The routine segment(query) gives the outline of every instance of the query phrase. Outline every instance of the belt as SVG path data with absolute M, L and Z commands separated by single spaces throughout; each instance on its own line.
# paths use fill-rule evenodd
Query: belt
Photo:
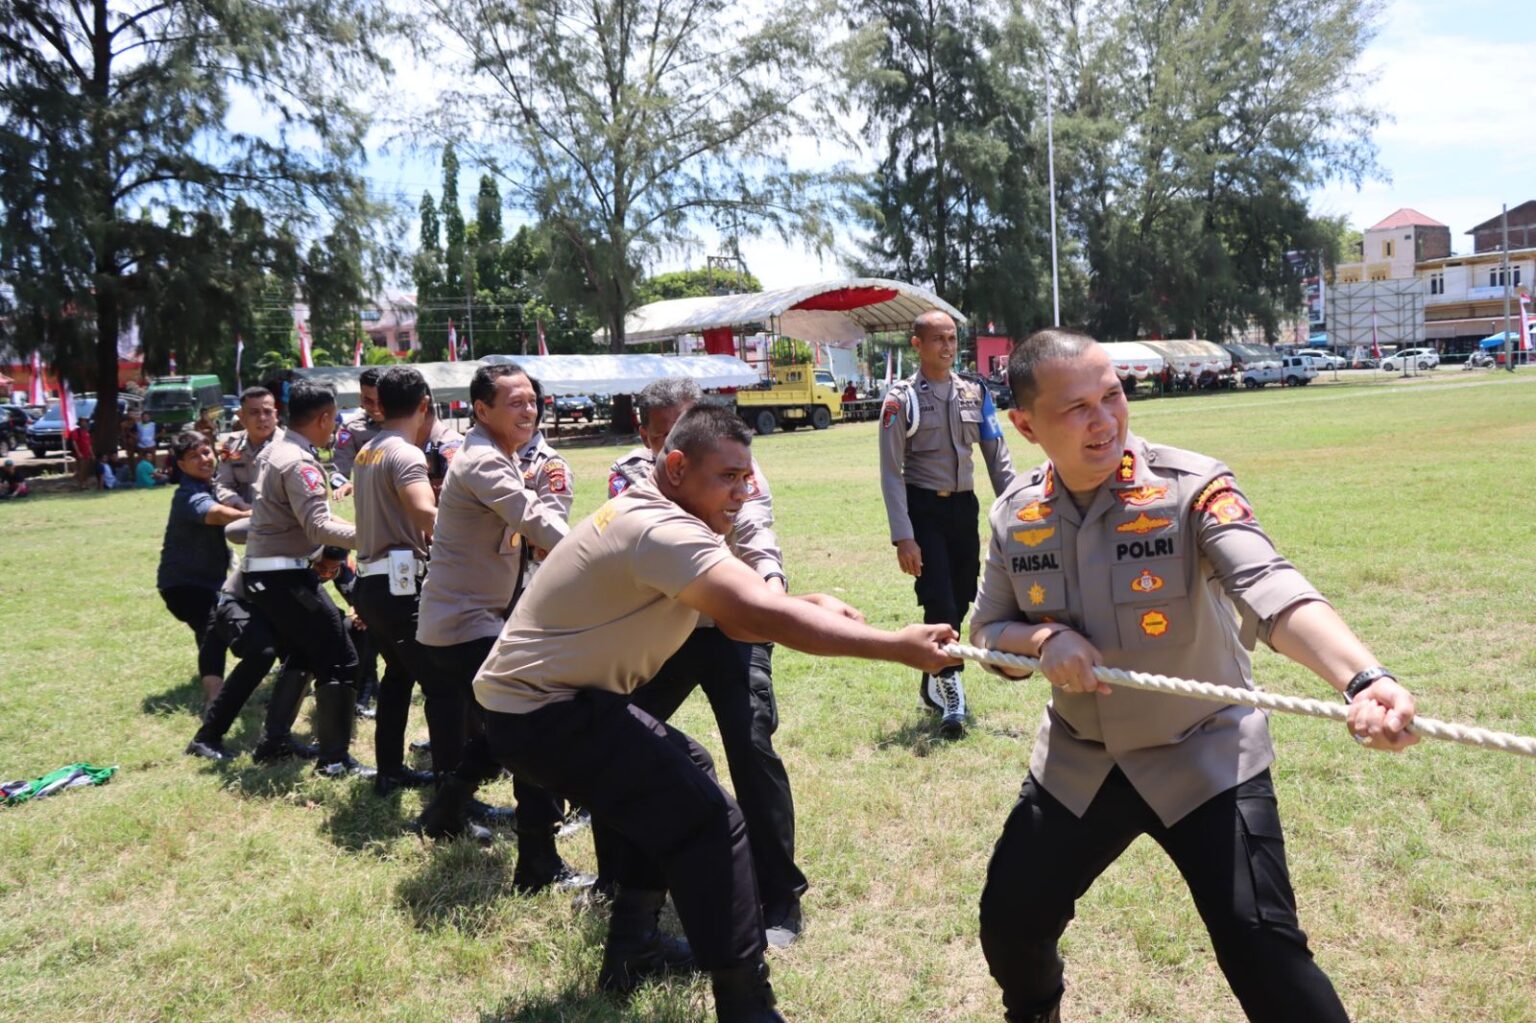
M 934 492 L 937 497 L 944 498 L 951 497 L 954 491 L 945 490 Z
M 390 570 L 390 558 L 386 556 L 357 564 L 356 573 L 359 577 L 367 577 L 375 575 L 387 575 Z M 427 562 L 414 558 L 415 574 L 419 576 L 427 572 Z
M 307 569 L 312 565 L 308 557 L 253 557 L 247 556 L 242 559 L 242 569 L 246 572 L 282 571 L 286 570 Z

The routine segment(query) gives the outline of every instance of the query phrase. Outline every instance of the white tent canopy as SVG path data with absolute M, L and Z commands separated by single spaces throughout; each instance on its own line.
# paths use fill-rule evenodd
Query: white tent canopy
M 1168 365 L 1176 372 L 1197 375 L 1204 372 L 1219 373 L 1231 368 L 1232 355 L 1219 345 L 1206 340 L 1181 340 L 1148 340 L 1139 343 L 1151 349 L 1164 357 Z
M 1144 380 L 1161 373 L 1165 365 L 1163 356 L 1146 345 L 1136 342 L 1110 342 L 1101 344 L 1109 355 L 1117 375 L 1121 377 L 1131 376 L 1138 380 Z
M 652 381 L 666 377 L 692 377 L 702 389 L 753 386 L 760 382 L 760 374 L 745 362 L 732 356 L 715 355 L 667 356 L 648 354 L 604 355 L 515 356 L 495 355 L 485 357 L 485 363 L 514 362 L 538 379 L 547 394 L 635 394 Z
M 422 373 L 432 390 L 434 400 L 440 402 L 467 402 L 470 382 L 475 370 L 479 368 L 479 362 L 438 362 L 432 363 L 409 364 Z M 358 406 L 361 400 L 358 380 L 365 367 L 351 366 L 335 366 L 294 369 L 294 377 L 331 386 L 336 392 L 338 405 L 342 407 Z M 386 366 L 372 367 L 383 370 Z
M 759 328 L 807 342 L 848 346 L 862 340 L 871 332 L 909 329 L 916 316 L 935 308 L 949 314 L 959 326 L 966 322 L 964 315 L 937 295 L 914 285 L 882 278 L 851 278 L 757 293 L 668 300 L 645 305 L 631 312 L 624 321 L 627 344 L 651 343 L 719 328 Z M 606 331 L 594 336 L 601 343 L 606 342 Z

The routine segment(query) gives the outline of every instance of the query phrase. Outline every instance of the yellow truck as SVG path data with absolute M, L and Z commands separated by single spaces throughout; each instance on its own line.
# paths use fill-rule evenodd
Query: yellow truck
M 781 427 L 788 429 L 807 424 L 821 431 L 842 417 L 841 396 L 831 370 L 808 363 L 771 366 L 769 378 L 757 386 L 738 390 L 735 396 L 737 413 L 759 434 L 769 434 Z

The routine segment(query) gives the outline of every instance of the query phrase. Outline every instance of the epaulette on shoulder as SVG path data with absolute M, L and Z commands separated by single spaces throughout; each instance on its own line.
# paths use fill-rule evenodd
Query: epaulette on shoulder
M 1174 447 L 1159 445 L 1148 445 L 1149 462 L 1158 469 L 1191 475 L 1201 475 L 1208 474 L 1219 468 L 1221 463 L 1217 460 L 1198 453 Z

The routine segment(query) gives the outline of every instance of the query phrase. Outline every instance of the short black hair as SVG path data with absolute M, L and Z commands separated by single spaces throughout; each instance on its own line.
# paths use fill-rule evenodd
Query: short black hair
M 377 387 L 381 377 L 381 370 L 377 367 L 368 367 L 363 369 L 359 377 L 359 386 Z
M 1043 362 L 1075 359 L 1098 343 L 1090 334 L 1072 329 L 1055 327 L 1037 331 L 1015 345 L 1008 358 L 1007 371 L 1009 385 L 1015 408 L 1031 408 L 1037 396 L 1036 368 Z
M 683 405 L 697 405 L 704 396 L 696 381 L 689 377 L 664 377 L 647 384 L 636 396 L 636 413 L 641 426 L 648 426 L 652 411 L 674 408 Z
M 328 386 L 304 380 L 296 380 L 290 384 L 288 396 L 287 410 L 289 423 L 293 425 L 301 425 L 312 421 L 328 407 L 334 408 L 336 402 L 335 391 Z
M 378 378 L 379 402 L 386 420 L 410 416 L 416 411 L 424 397 L 430 398 L 430 388 L 420 371 L 413 366 L 397 365 L 386 369 Z
M 936 326 L 934 322 L 940 316 L 949 321 L 950 326 L 956 326 L 954 318 L 941 309 L 933 308 L 924 311 L 914 318 L 911 332 L 913 337 L 923 337 L 925 327 Z
M 542 412 L 543 393 L 541 383 L 516 362 L 502 362 L 481 365 L 472 376 L 469 393 L 471 404 L 476 401 L 481 401 L 489 406 L 494 404 L 496 392 L 496 381 L 503 378 L 519 375 L 527 377 L 535 392 L 535 397 Z
M 253 385 L 245 388 L 241 393 L 239 400 L 241 405 L 250 400 L 257 400 L 268 397 L 274 397 L 272 391 L 266 387 L 258 385 Z
M 717 448 L 722 441 L 731 441 L 750 447 L 752 433 L 736 412 L 723 406 L 708 404 L 697 404 L 680 418 L 667 437 L 662 454 L 680 450 L 692 461 Z
M 211 446 L 211 441 L 208 436 L 197 430 L 185 430 L 178 434 L 172 442 L 170 449 L 173 461 L 178 462 L 189 453 L 203 446 Z

